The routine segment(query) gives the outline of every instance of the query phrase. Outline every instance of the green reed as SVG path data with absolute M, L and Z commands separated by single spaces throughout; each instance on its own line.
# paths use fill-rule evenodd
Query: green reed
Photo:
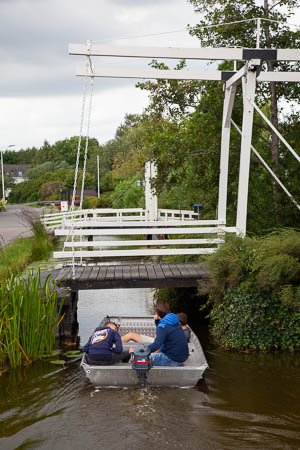
M 11 367 L 15 367 L 24 363 L 30 363 L 50 353 L 53 348 L 55 340 L 56 330 L 61 320 L 61 314 L 62 302 L 58 307 L 58 299 L 55 285 L 50 285 L 50 275 L 42 286 L 41 282 L 40 273 L 35 274 L 31 273 L 25 278 L 13 275 L 1 281 L 0 292 L 0 365 L 7 365 Z

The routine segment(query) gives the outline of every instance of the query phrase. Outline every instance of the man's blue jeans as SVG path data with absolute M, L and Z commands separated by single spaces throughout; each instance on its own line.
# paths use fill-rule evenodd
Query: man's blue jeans
M 156 366 L 182 366 L 185 364 L 177 362 L 171 359 L 163 353 L 161 352 L 159 353 L 152 353 L 153 365 Z

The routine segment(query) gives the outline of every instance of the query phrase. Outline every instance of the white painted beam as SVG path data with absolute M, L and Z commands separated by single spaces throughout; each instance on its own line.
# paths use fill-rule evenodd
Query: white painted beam
M 262 82 L 272 82 L 270 81 L 279 82 L 300 82 L 300 72 L 272 72 L 269 71 L 265 72 L 261 72 L 259 76 L 257 77 L 257 81 Z
M 226 87 L 228 90 L 231 86 L 235 85 L 238 85 L 241 81 L 242 77 L 247 73 L 248 69 L 247 65 L 245 65 L 237 72 L 227 81 L 226 82 Z
M 92 71 L 83 66 L 76 69 L 76 76 L 80 76 L 118 78 L 141 79 L 163 79 L 186 80 L 193 80 L 198 81 L 202 80 L 213 81 L 226 81 L 226 87 L 239 83 L 242 77 L 246 73 L 245 66 L 236 73 L 227 71 L 209 70 L 200 71 L 190 70 L 165 70 L 147 69 L 107 68 L 96 68 Z M 272 81 L 279 82 L 300 82 L 300 72 L 261 72 L 257 79 L 260 82 L 268 82 Z
M 229 89 L 225 89 L 225 93 L 223 111 L 221 142 L 220 167 L 219 184 L 218 209 L 218 222 L 225 225 L 226 223 L 227 200 L 228 180 L 229 151 L 230 145 L 231 118 L 236 89 L 236 85 L 232 85 Z
M 222 47 L 218 48 L 210 47 L 186 48 L 158 47 L 146 47 L 118 46 L 102 45 L 91 43 L 89 45 L 85 44 L 69 44 L 69 55 L 75 55 L 98 56 L 125 57 L 144 58 L 183 59 L 216 60 L 229 60 L 244 61 L 256 58 L 264 60 L 275 60 L 296 61 L 300 61 L 300 49 L 255 49 Z
M 213 248 L 204 248 L 182 249 L 151 249 L 129 250 L 114 250 L 92 251 L 74 251 L 54 252 L 53 255 L 54 258 L 62 258 L 64 259 L 68 257 L 73 258 L 73 257 L 86 258 L 118 257 L 145 256 L 156 256 L 179 255 L 190 255 L 209 254 L 214 253 L 217 249 L 217 247 Z
M 143 69 L 135 68 L 137 69 L 117 68 L 94 68 L 93 73 L 89 68 L 88 70 L 83 66 L 77 68 L 76 76 L 103 77 L 116 78 L 150 79 L 164 79 L 187 80 L 197 80 L 220 81 L 222 80 L 222 71 L 212 70 L 203 71 L 183 70 L 169 70 L 147 69 Z
M 246 76 L 245 91 L 243 113 L 242 135 L 241 144 L 239 179 L 238 191 L 237 212 L 237 219 L 236 226 L 238 233 L 245 237 L 246 234 L 247 213 L 248 197 L 249 176 L 250 166 L 250 159 L 252 135 L 253 123 L 254 108 L 252 104 L 255 96 L 256 80 L 256 71 L 248 71 Z
M 185 226 L 197 226 L 219 224 L 218 221 L 192 220 L 188 220 L 172 219 L 168 220 L 152 221 L 116 221 L 107 221 L 107 219 L 104 221 L 91 219 L 89 220 L 80 219 L 75 221 L 70 221 L 70 223 L 65 222 L 65 226 L 76 228 L 92 227 L 97 228 L 130 228 L 135 227 L 139 228 L 144 227 L 167 227 L 176 226 L 180 227 Z
M 292 61 L 299 61 L 300 59 L 300 50 L 298 49 L 278 49 L 277 52 L 277 60 Z
M 180 234 L 184 235 L 195 234 L 216 234 L 220 231 L 228 232 L 232 233 L 236 233 L 236 227 L 229 227 L 221 226 L 217 227 L 209 227 L 197 228 L 199 227 L 191 228 L 179 228 L 151 228 L 117 229 L 68 229 L 70 230 L 62 229 L 55 229 L 55 235 L 60 236 L 108 236 L 151 235 L 155 234 L 158 235 L 167 235 L 172 234 L 176 235 Z
M 69 55 L 76 55 L 104 56 L 121 57 L 148 58 L 185 59 L 221 60 L 241 60 L 243 55 L 242 49 L 238 48 L 211 48 L 207 47 L 197 48 L 146 47 L 138 47 L 116 46 L 100 45 L 92 44 L 90 50 L 88 48 L 86 44 L 69 44 Z
M 198 245 L 215 244 L 219 244 L 224 243 L 224 239 L 215 238 L 217 239 L 166 239 L 144 240 L 112 240 L 108 241 L 104 240 L 86 241 L 81 241 L 65 242 L 64 245 L 65 248 L 75 248 L 98 247 L 120 247 L 143 246 L 153 246 L 186 245 Z

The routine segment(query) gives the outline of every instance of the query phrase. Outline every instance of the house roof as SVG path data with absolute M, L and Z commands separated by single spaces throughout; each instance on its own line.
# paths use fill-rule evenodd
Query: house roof
M 4 164 L 4 172 L 5 174 L 9 173 L 9 176 L 14 177 L 18 177 L 20 172 L 22 173 L 22 176 L 24 176 L 27 171 L 31 166 L 30 164 Z

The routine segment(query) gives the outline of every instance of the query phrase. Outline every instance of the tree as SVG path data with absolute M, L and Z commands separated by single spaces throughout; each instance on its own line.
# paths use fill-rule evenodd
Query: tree
M 298 48 L 300 40 L 300 31 L 292 31 L 287 23 L 295 10 L 300 4 L 300 0 L 282 0 L 275 2 L 268 0 L 263 0 L 263 4 L 257 5 L 256 0 L 187 0 L 193 5 L 195 12 L 203 14 L 203 19 L 194 27 L 190 27 L 190 33 L 200 39 L 202 46 L 239 46 L 247 48 L 256 47 L 256 21 L 236 23 L 226 27 L 222 24 L 260 17 L 264 19 L 262 23 L 261 48 Z M 268 83 L 261 83 L 257 90 L 262 103 L 270 101 L 271 122 L 277 129 L 279 125 L 279 100 L 298 100 L 300 92 L 300 84 L 272 82 Z M 275 170 L 279 164 L 280 152 L 279 140 L 276 134 L 271 130 L 271 152 Z M 280 70 L 294 70 L 299 64 L 284 62 L 267 61 L 265 65 L 269 71 Z

